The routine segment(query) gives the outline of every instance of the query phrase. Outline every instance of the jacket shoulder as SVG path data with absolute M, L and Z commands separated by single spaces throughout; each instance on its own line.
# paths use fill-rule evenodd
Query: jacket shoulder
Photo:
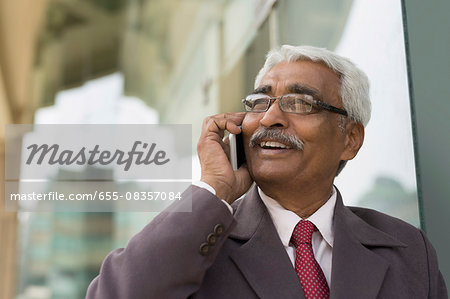
M 376 251 L 390 261 L 391 271 L 397 269 L 399 273 L 409 273 L 408 277 L 413 278 L 413 283 L 416 287 L 422 283 L 426 286 L 429 298 L 448 298 L 446 287 L 443 277 L 439 270 L 436 252 L 423 230 L 412 225 L 402 220 L 371 209 L 358 207 L 348 207 L 352 213 L 365 222 L 376 229 L 402 242 L 407 247 L 396 247 L 395 256 L 387 252 L 389 251 Z M 371 250 L 376 250 L 373 246 Z
M 423 244 L 423 232 L 421 229 L 414 226 L 401 219 L 391 216 L 375 210 L 368 208 L 357 207 L 349 206 L 348 208 L 358 217 L 371 226 L 407 244 L 413 240 Z

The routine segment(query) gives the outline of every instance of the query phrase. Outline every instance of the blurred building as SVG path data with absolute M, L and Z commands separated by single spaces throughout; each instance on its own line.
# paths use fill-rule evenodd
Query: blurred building
M 19 221 L 21 231 L 18 236 L 19 240 L 19 249 L 18 282 L 17 291 L 21 298 L 34 298 L 37 291 L 52 298 L 76 299 L 84 297 L 87 286 L 98 274 L 99 266 L 107 253 L 116 248 L 125 247 L 130 237 L 143 227 L 151 220 L 155 213 L 103 212 L 91 212 L 87 213 L 77 212 L 38 212 L 34 213 L 26 212 L 21 214 Z M 89 167 L 79 172 L 60 170 L 54 179 L 59 180 L 70 179 L 81 179 L 92 176 L 113 180 L 113 170 L 105 170 Z M 129 190 L 140 190 L 133 182 L 117 182 L 117 189 L 125 192 Z M 55 183 L 50 182 L 47 187 L 49 192 L 55 189 L 51 186 Z M 80 193 L 96 191 L 84 188 Z
M 404 220 L 417 227 L 420 227 L 420 221 L 417 199 L 417 192 L 415 191 L 406 190 L 402 184 L 396 180 L 388 177 L 383 177 L 381 176 L 376 179 L 371 189 L 361 197 L 358 203 L 358 206 L 368 207 L 376 210 Z

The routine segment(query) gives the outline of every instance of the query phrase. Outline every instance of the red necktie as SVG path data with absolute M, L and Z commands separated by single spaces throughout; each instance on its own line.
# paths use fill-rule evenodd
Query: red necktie
M 306 299 L 317 298 L 329 298 L 329 294 L 330 292 L 324 275 L 320 266 L 317 262 L 314 257 L 312 246 L 312 235 L 315 229 L 314 224 L 309 221 L 301 220 L 296 226 L 292 235 L 291 241 L 296 248 L 295 270 L 302 286 Z

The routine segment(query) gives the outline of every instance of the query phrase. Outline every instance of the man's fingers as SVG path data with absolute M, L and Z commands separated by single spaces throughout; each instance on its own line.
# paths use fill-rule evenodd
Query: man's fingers
M 241 190 L 243 186 L 248 185 L 249 174 L 245 174 L 245 169 L 238 172 L 240 177 L 244 178 L 242 181 L 237 179 L 236 173 L 233 170 L 229 161 L 230 151 L 229 141 L 228 136 L 224 138 L 225 130 L 235 134 L 241 133 L 240 126 L 245 116 L 245 113 L 227 113 L 211 116 L 205 119 L 203 123 L 201 136 L 197 145 L 197 149 L 202 170 L 201 180 L 211 185 L 216 191 L 216 195 L 220 198 L 228 200 L 232 202 L 247 190 Z
M 207 132 L 216 132 L 220 134 L 222 139 L 223 137 L 223 131 L 226 130 L 232 133 L 236 134 L 240 133 L 240 128 L 238 127 L 241 123 L 243 118 L 239 117 L 235 117 L 234 115 L 221 114 L 223 115 L 216 115 L 211 117 L 206 120 L 206 128 L 205 128 Z
M 209 135 L 210 132 L 214 133 L 219 134 L 220 138 L 224 138 L 224 129 L 234 134 L 238 134 L 242 131 L 239 127 L 245 115 L 245 111 L 240 113 L 227 113 L 211 116 L 205 119 L 203 126 L 202 134 Z

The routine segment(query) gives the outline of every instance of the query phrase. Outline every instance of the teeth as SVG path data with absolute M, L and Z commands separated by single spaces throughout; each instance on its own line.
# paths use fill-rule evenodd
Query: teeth
M 284 144 L 278 142 L 272 141 L 262 141 L 260 144 L 261 147 L 268 147 L 281 148 L 288 149 L 291 147 L 289 147 Z

